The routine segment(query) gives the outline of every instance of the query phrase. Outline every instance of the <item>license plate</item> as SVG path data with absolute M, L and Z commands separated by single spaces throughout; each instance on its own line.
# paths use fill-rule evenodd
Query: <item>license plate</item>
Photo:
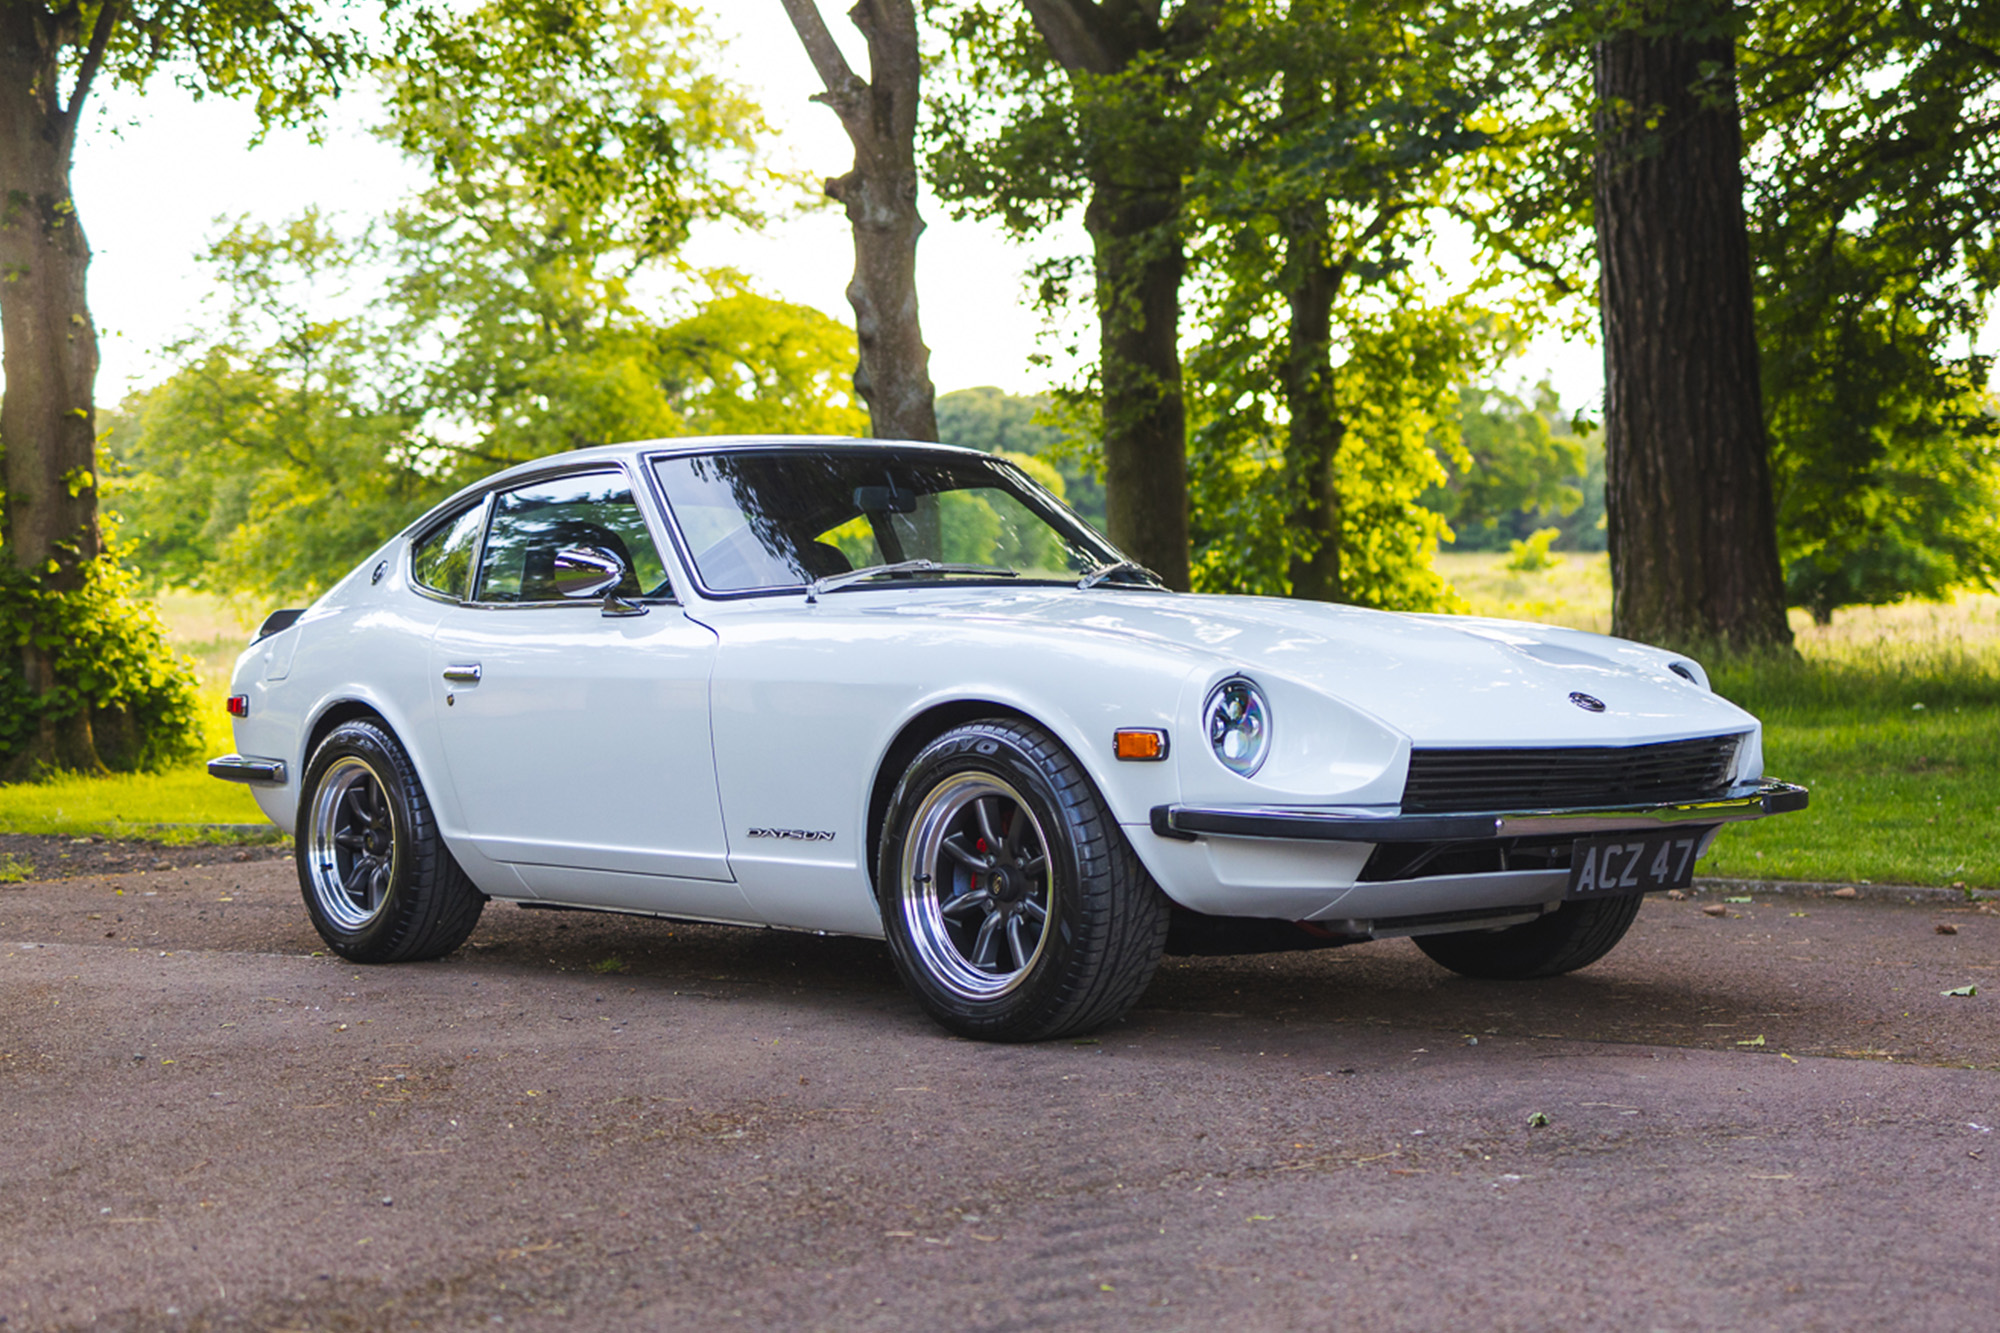
M 1630 833 L 1578 840 L 1573 848 L 1567 893 L 1569 899 L 1615 896 L 1687 887 L 1692 883 L 1696 852 L 1710 829 L 1704 827 L 1652 833 Z

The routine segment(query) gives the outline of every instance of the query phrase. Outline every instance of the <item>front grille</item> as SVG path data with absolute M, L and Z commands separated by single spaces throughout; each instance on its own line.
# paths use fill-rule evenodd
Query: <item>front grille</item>
M 1377 843 L 1359 876 L 1359 882 L 1380 882 L 1510 871 L 1568 870 L 1575 837 L 1563 838 L 1518 838 L 1420 843 Z
M 1638 746 L 1519 749 L 1414 749 L 1401 809 L 1405 814 L 1527 810 L 1600 807 L 1699 799 L 1723 794 L 1729 785 L 1742 735 L 1725 735 Z

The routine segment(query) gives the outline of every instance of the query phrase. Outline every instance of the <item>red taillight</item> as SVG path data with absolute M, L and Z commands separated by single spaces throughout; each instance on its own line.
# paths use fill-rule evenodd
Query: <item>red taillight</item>
M 247 717 L 249 710 L 249 700 L 247 695 L 233 695 L 228 698 L 227 705 L 229 714 L 234 717 Z

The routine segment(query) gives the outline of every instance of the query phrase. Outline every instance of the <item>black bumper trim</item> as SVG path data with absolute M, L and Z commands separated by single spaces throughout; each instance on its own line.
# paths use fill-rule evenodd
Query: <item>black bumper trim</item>
M 287 779 L 287 766 L 283 760 L 259 758 L 231 754 L 208 760 L 207 771 L 211 777 L 229 781 L 258 784 L 283 785 Z
M 1513 811 L 1442 815 L 1380 815 L 1294 808 L 1157 806 L 1151 810 L 1151 828 L 1160 836 L 1184 840 L 1213 836 L 1313 841 L 1385 843 L 1472 841 L 1513 836 L 1577 835 L 1673 825 L 1739 822 L 1807 808 L 1809 791 L 1797 785 L 1766 779 L 1714 798 L 1693 801 L 1582 809 Z

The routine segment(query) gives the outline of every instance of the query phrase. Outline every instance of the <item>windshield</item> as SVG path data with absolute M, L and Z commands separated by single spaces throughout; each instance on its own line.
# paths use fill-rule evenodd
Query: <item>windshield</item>
M 670 457 L 656 460 L 654 467 L 704 588 L 724 593 L 790 589 L 871 566 L 922 560 L 1009 572 L 1023 579 L 1075 583 L 1080 576 L 1121 557 L 1103 538 L 1011 467 L 995 460 L 864 448 L 847 450 L 761 450 Z M 904 571 L 899 579 L 937 579 L 951 571 Z

